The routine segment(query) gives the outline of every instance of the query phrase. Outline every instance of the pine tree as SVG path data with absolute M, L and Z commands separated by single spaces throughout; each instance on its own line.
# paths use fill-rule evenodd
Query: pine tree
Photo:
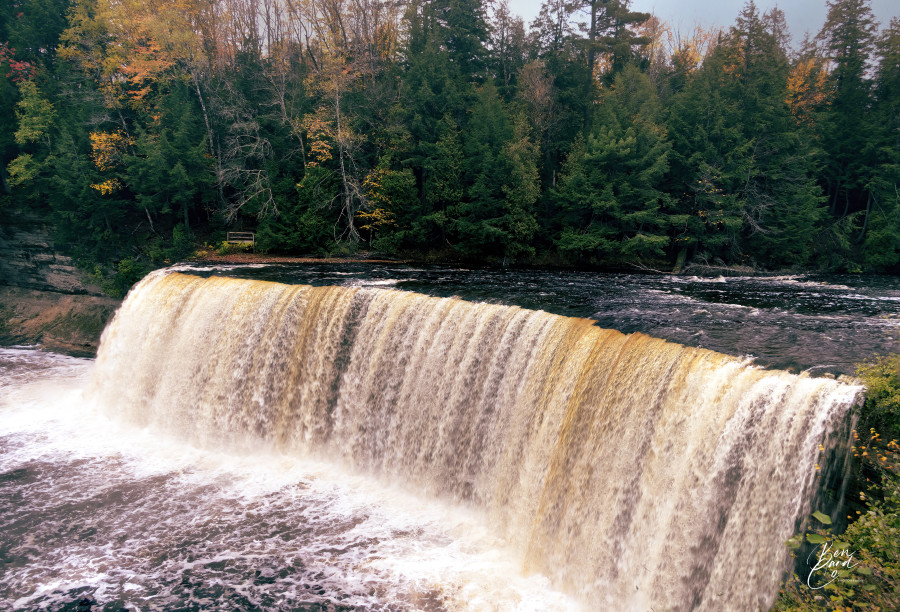
M 825 57 L 832 63 L 830 82 L 833 92 L 830 105 L 820 125 L 819 131 L 826 158 L 824 178 L 832 214 L 841 218 L 864 208 L 867 196 L 865 187 L 872 161 L 869 155 L 860 154 L 872 150 L 867 146 L 871 140 L 871 119 L 869 115 L 871 82 L 866 76 L 866 70 L 874 49 L 876 27 L 869 0 L 829 0 L 827 20 L 817 37 L 823 48 Z
M 666 124 L 673 148 L 666 190 L 675 198 L 674 207 L 684 222 L 674 230 L 674 241 L 680 252 L 678 260 L 729 260 L 739 255 L 739 236 L 742 220 L 737 194 L 745 174 L 745 161 L 752 145 L 745 136 L 737 117 L 738 111 L 737 101 L 728 96 L 724 86 L 729 76 L 725 69 L 725 54 L 717 47 L 690 79 L 686 87 L 675 95 L 669 108 Z
M 556 242 L 561 253 L 571 258 L 626 259 L 664 259 L 670 244 L 669 230 L 683 218 L 670 216 L 669 198 L 661 189 L 662 180 L 668 169 L 668 158 L 671 146 L 661 123 L 659 103 L 647 76 L 631 65 L 615 79 L 613 88 L 604 96 L 596 121 L 596 128 L 583 145 L 576 148 L 566 164 L 556 196 L 563 213 L 562 230 Z
M 900 267 L 900 19 L 893 18 L 877 40 L 877 51 L 879 62 L 875 77 L 875 101 L 873 109 L 874 123 L 876 127 L 873 146 L 876 165 L 867 187 L 868 195 L 866 215 L 860 236 L 865 242 L 865 263 L 868 270 L 880 272 L 897 272 Z
M 738 119 L 752 147 L 746 160 L 747 179 L 738 193 L 744 220 L 744 251 L 767 265 L 805 265 L 812 253 L 816 228 L 823 215 L 821 192 L 814 179 L 816 151 L 810 147 L 801 127 L 792 120 L 788 103 L 787 80 L 789 71 L 783 14 L 777 8 L 760 17 L 752 0 L 745 7 L 732 29 L 725 47 L 739 62 L 731 65 L 733 81 L 730 95 L 738 101 L 740 112 Z

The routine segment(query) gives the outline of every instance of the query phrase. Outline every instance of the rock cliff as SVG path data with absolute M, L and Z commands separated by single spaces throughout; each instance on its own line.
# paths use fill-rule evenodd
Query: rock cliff
M 91 283 L 76 267 L 70 257 L 59 252 L 52 238 L 52 228 L 36 216 L 25 211 L 0 211 L 0 345 L 38 345 L 49 350 L 81 356 L 90 356 L 96 353 L 100 335 L 107 321 L 119 305 L 119 301 L 103 296 L 99 287 Z

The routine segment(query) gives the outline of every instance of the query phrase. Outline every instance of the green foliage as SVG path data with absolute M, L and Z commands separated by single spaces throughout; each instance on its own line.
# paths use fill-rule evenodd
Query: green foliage
M 674 209 L 684 216 L 684 222 L 675 229 L 675 242 L 679 247 L 689 249 L 692 256 L 730 260 L 739 252 L 739 233 L 743 223 L 738 193 L 744 177 L 745 160 L 752 148 L 736 118 L 736 102 L 724 88 L 727 78 L 723 53 L 717 49 L 683 90 L 675 95 L 668 110 L 668 133 L 673 145 L 666 188 L 675 200 Z
M 584 144 L 576 146 L 564 168 L 556 195 L 562 214 L 557 244 L 561 253 L 575 258 L 610 257 L 635 260 L 663 258 L 670 243 L 669 230 L 683 219 L 671 209 L 669 196 L 659 188 L 669 167 L 668 162 L 671 146 L 664 127 L 658 122 L 659 104 L 647 77 L 632 66 L 617 77 L 613 88 L 604 98 L 592 133 Z
M 153 269 L 147 262 L 142 262 L 131 257 L 127 257 L 119 261 L 112 275 L 111 275 L 102 282 L 103 291 L 112 297 L 120 299 L 124 297 L 132 286 Z
M 371 210 L 358 213 L 360 220 L 360 229 L 368 234 L 370 246 L 381 252 L 389 254 L 398 254 L 406 248 L 413 248 L 418 244 L 422 244 L 423 238 L 414 230 L 420 224 L 416 183 L 414 173 L 408 169 L 398 170 L 391 168 L 390 157 L 383 157 L 376 168 L 367 176 L 364 186 Z
M 54 122 L 56 115 L 56 111 L 51 103 L 42 97 L 35 82 L 30 80 L 24 82 L 19 86 L 21 99 L 16 105 L 16 117 L 18 121 L 18 128 L 15 132 L 15 142 L 22 145 L 38 142 L 45 139 L 49 143 L 49 132 Z
M 489 83 L 478 90 L 478 97 L 467 126 L 467 137 L 462 146 L 462 158 L 453 153 L 451 159 L 458 158 L 462 174 L 462 191 L 456 202 L 446 207 L 447 228 L 450 241 L 458 251 L 467 256 L 492 256 L 508 262 L 533 253 L 531 241 L 537 228 L 533 208 L 538 196 L 536 152 L 530 140 L 527 127 L 522 119 L 512 120 L 494 85 Z M 447 172 L 443 186 L 455 191 L 454 184 L 458 179 Z M 455 145 L 454 133 L 449 131 L 447 145 L 450 152 Z
M 39 175 L 40 169 L 31 154 L 22 153 L 9 163 L 7 167 L 7 171 L 9 175 L 9 183 L 13 186 L 18 186 L 33 180 Z
M 798 612 L 842 610 L 863 611 L 895 610 L 900 608 L 900 480 L 895 471 L 881 490 L 883 499 L 873 500 L 864 512 L 839 536 L 830 531 L 831 519 L 818 510 L 812 517 L 821 522 L 822 527 L 806 534 L 805 540 L 815 546 L 807 556 L 812 574 L 805 580 L 795 574 L 786 581 L 772 610 L 778 612 Z M 799 536 L 794 536 L 786 544 L 795 550 L 801 547 Z
M 864 431 L 874 429 L 890 439 L 900 440 L 900 355 L 879 356 L 870 361 L 859 366 L 857 372 L 866 387 L 866 400 L 860 414 L 859 429 Z
M 297 184 L 297 196 L 293 202 L 286 202 L 281 206 L 278 214 L 265 217 L 260 224 L 257 234 L 257 244 L 260 251 L 267 252 L 300 253 L 304 254 L 313 253 L 321 255 L 327 254 L 333 242 L 333 225 L 329 220 L 327 213 L 328 206 L 335 197 L 337 186 L 332 175 L 324 169 L 316 167 L 311 169 L 301 183 Z

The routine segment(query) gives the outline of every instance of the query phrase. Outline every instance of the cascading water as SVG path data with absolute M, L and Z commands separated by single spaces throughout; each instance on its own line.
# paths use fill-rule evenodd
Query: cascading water
M 258 448 L 334 461 L 422 495 L 461 503 L 478 511 L 520 556 L 525 571 L 543 574 L 594 609 L 643 610 L 767 610 L 789 561 L 784 542 L 809 512 L 822 445 L 831 443 L 860 389 L 830 380 L 759 369 L 731 356 L 598 328 L 590 321 L 515 308 L 380 289 L 294 286 L 257 281 L 156 274 L 134 288 L 104 334 L 89 393 L 106 410 L 139 425 L 164 429 L 197 444 L 249 451 Z

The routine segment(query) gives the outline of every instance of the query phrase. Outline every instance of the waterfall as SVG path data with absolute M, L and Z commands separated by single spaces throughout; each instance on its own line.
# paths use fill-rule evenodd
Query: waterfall
M 197 444 L 274 451 L 325 458 L 416 492 L 475 508 L 521 557 L 524 572 L 539 572 L 595 609 L 740 610 L 769 609 L 790 559 L 784 543 L 807 516 L 818 483 L 818 463 L 835 439 L 861 389 L 835 381 L 761 369 L 734 357 L 598 327 L 591 321 L 518 308 L 374 288 L 316 287 L 172 274 L 153 274 L 133 289 L 103 336 L 90 392 L 110 413 L 140 425 L 163 429 Z

